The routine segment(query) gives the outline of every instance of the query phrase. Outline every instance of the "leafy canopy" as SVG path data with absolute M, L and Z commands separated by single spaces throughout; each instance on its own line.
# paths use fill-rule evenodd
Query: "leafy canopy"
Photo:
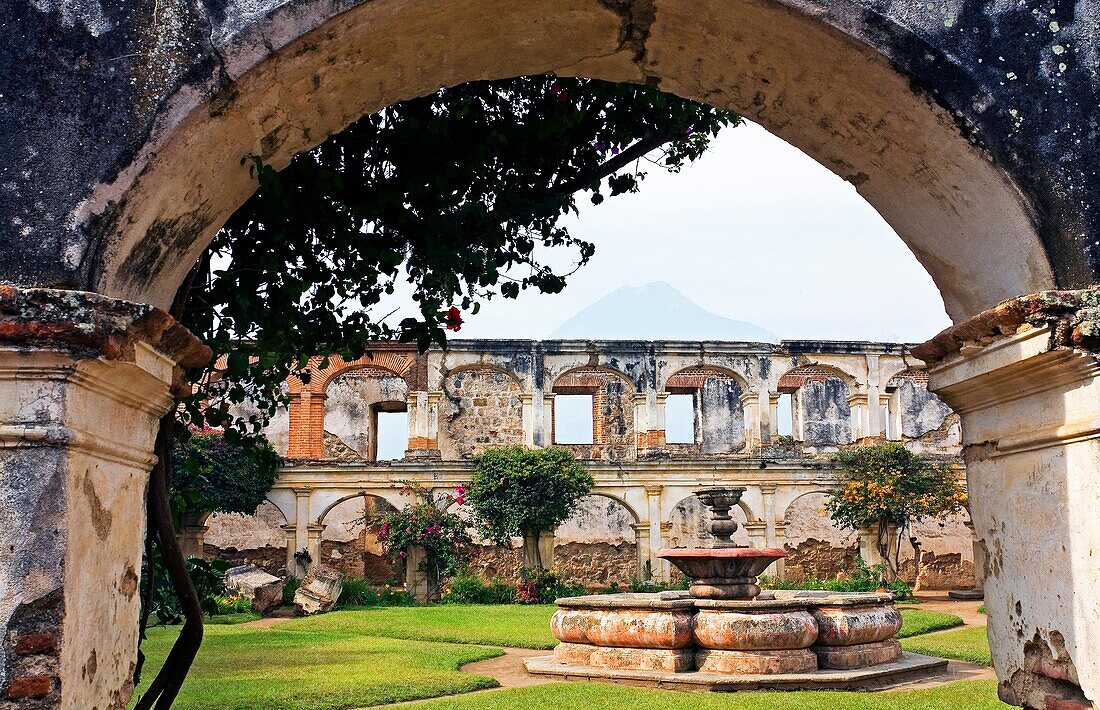
M 194 373 L 200 391 L 184 404 L 190 424 L 230 425 L 230 436 L 258 431 L 285 396 L 280 387 L 291 374 L 303 375 L 308 354 L 334 352 L 352 360 L 367 352 L 372 341 L 394 339 L 443 345 L 448 325 L 456 329 L 455 308 L 476 314 L 481 302 L 498 295 L 513 299 L 525 288 L 553 294 L 564 288 L 568 275 L 591 259 L 595 246 L 571 235 L 558 221 L 575 211 L 579 193 L 597 205 L 609 196 L 638 191 L 644 176 L 641 160 L 671 172 L 700 157 L 721 128 L 741 123 L 738 116 L 661 92 L 650 86 L 539 76 L 464 85 L 398 104 L 363 118 L 277 172 L 258 155 L 246 161 L 260 188 L 221 229 L 177 301 L 182 321 L 226 360 L 216 383 L 210 370 Z M 420 313 L 395 325 L 374 310 L 405 280 Z M 572 254 L 572 265 L 560 271 L 546 264 L 546 256 L 563 252 Z M 247 416 L 233 418 L 230 406 L 248 399 L 259 407 Z
M 252 514 L 263 501 L 276 480 L 281 459 L 266 439 L 258 438 L 247 443 L 228 440 L 219 430 L 194 431 L 186 438 L 177 438 L 172 447 L 173 471 L 172 506 L 177 516 L 217 511 Z
M 910 451 L 897 441 L 882 444 L 844 449 L 834 455 L 833 460 L 845 469 L 841 488 L 832 493 L 826 507 L 833 520 L 841 527 L 852 529 L 888 525 L 905 528 L 912 522 L 928 518 L 941 518 L 963 509 L 966 504 L 966 493 L 949 465 L 924 458 Z
M 553 530 L 570 516 L 576 503 L 589 492 L 594 484 L 594 478 L 574 457 L 571 451 L 558 447 L 528 449 L 518 446 L 489 448 L 474 457 L 475 469 L 466 497 L 475 514 L 481 534 L 499 544 L 505 544 L 514 536 Z

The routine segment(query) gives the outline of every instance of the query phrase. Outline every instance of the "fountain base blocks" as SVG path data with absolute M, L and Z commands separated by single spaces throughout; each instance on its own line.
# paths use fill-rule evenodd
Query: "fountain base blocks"
M 528 672 L 571 678 L 597 679 L 724 690 L 758 687 L 791 688 L 830 687 L 865 687 L 916 675 L 926 675 L 944 669 L 946 661 L 903 652 L 895 637 L 902 621 L 890 594 L 840 594 L 777 591 L 774 598 L 729 600 L 696 598 L 684 592 L 597 595 L 560 599 L 550 627 L 560 642 L 552 656 L 527 659 Z

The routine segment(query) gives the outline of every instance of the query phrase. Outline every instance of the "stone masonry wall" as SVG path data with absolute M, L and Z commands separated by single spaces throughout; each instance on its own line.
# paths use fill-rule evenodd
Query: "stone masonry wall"
M 457 372 L 446 377 L 443 384 L 444 400 L 441 428 L 446 432 L 439 443 L 444 459 L 466 459 L 486 447 L 523 444 L 522 405 L 519 385 L 509 375 L 494 369 L 475 369 Z

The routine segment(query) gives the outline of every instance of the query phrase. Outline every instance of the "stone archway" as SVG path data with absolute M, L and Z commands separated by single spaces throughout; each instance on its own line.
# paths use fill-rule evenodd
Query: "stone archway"
M 742 112 L 853 183 L 891 224 L 932 276 L 957 324 L 1002 299 L 1056 287 L 1082 287 L 1100 282 L 1100 146 L 1094 136 L 1100 81 L 1088 68 L 1095 65 L 1097 0 L 1085 0 L 1061 26 L 1025 7 L 1002 9 L 971 3 L 943 15 L 914 0 L 852 7 L 840 0 L 726 3 L 721 0 L 570 0 L 553 4 L 493 0 L 249 3 L 229 2 L 181 7 L 168 36 L 148 32 L 148 17 L 124 3 L 86 3 L 54 13 L 18 4 L 0 7 L 0 19 L 15 30 L 0 59 L 37 58 L 0 111 L 19 118 L 0 141 L 0 165 L 14 177 L 0 211 L 0 282 L 96 291 L 106 299 L 3 289 L 4 339 L 32 350 L 5 352 L 0 411 L 6 448 L 0 463 L 10 478 L 50 469 L 62 477 L 56 488 L 3 489 L 14 510 L 34 510 L 8 526 L 14 536 L 41 527 L 35 502 L 50 499 L 87 527 L 27 552 L 52 571 L 71 555 L 76 567 L 103 571 L 95 588 L 119 591 L 68 615 L 56 684 L 67 706 L 89 707 L 123 695 L 133 636 L 119 630 L 137 613 L 130 581 L 140 544 L 129 536 L 105 537 L 94 551 L 81 544 L 107 528 L 101 509 L 124 520 L 140 512 L 139 495 L 110 476 L 139 481 L 148 469 L 153 423 L 167 408 L 172 362 L 196 362 L 198 350 L 156 312 L 110 299 L 164 306 L 205 243 L 254 188 L 238 160 L 251 152 L 278 166 L 358 118 L 393 102 L 464 81 L 546 71 L 659 84 L 663 89 Z M 1096 338 L 1073 314 L 1094 302 L 1073 295 L 1060 303 L 1025 301 L 949 334 L 920 357 L 934 363 L 931 384 L 962 416 L 970 466 L 984 481 L 972 489 L 976 525 L 989 553 L 991 634 L 998 673 L 1034 679 L 1052 652 L 1071 669 L 1002 690 L 1010 701 L 1041 705 L 1044 693 L 1071 699 L 1100 693 L 1100 670 L 1086 661 L 1100 644 L 1095 580 L 1100 574 L 1086 552 L 1100 540 L 1094 517 L 1076 499 L 1095 485 L 1096 451 Z M 125 390 L 126 429 L 106 432 L 78 412 L 120 407 L 102 392 Z M 15 404 L 33 398 L 49 379 L 57 407 L 29 413 Z M 19 604 L 70 593 L 73 604 L 83 597 L 53 572 L 42 594 Z M 1058 568 L 1035 573 L 1021 560 L 1042 531 L 1040 555 Z M 78 677 L 88 649 L 97 651 L 99 675 L 90 680 Z M 87 499 L 59 494 L 82 479 L 98 494 Z M 1009 632 L 1015 622 L 1034 630 L 1035 644 L 1023 644 Z M 0 650 L 0 687 L 17 672 Z M 1052 507 L 1065 514 L 1032 523 L 1033 511 Z M 1030 505 L 1003 519 L 999 507 L 1014 501 Z M 1050 51 L 1054 40 L 1072 49 L 1064 62 Z M 22 607 L 4 604 L 0 616 L 6 626 Z M 50 438 L 49 430 L 98 434 Z M 86 409 L 68 406 L 72 398 L 96 401 Z M 101 466 L 91 480 L 84 457 Z

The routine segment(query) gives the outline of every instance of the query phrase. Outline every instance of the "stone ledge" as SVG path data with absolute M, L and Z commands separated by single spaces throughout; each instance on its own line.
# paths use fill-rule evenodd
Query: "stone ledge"
M 138 342 L 147 343 L 182 368 L 201 367 L 212 359 L 212 351 L 166 312 L 152 306 L 109 298 L 95 293 L 41 288 L 22 288 L 8 284 L 0 284 L 0 344 L 19 347 L 54 348 L 68 351 L 78 358 L 101 358 L 131 362 L 136 359 L 135 347 Z
M 927 677 L 937 674 L 947 668 L 947 660 L 904 651 L 897 661 L 877 666 L 852 670 L 839 670 L 825 669 L 809 672 L 772 675 L 727 675 L 701 672 L 673 673 L 652 671 L 603 669 L 584 666 L 566 666 L 555 662 L 553 656 L 542 656 L 526 659 L 524 665 L 528 672 L 534 675 L 557 677 L 564 680 L 611 682 L 671 689 L 722 692 L 763 689 L 794 690 L 834 689 L 839 690 L 863 690 L 885 688 L 916 677 Z
M 605 609 L 662 610 L 695 609 L 695 600 L 685 591 L 674 591 L 674 592 L 646 593 L 628 593 L 599 595 L 601 594 L 562 598 L 557 601 L 558 607 L 572 609 L 590 609 L 594 610 Z
M 1051 327 L 1053 344 L 1060 347 L 1077 347 L 1095 351 L 1100 349 L 1100 286 L 1088 289 L 1067 291 L 1045 291 L 1004 301 L 964 322 L 948 328 L 923 344 L 912 347 L 910 352 L 930 367 L 969 345 L 981 347 L 1001 338 L 1034 328 Z

